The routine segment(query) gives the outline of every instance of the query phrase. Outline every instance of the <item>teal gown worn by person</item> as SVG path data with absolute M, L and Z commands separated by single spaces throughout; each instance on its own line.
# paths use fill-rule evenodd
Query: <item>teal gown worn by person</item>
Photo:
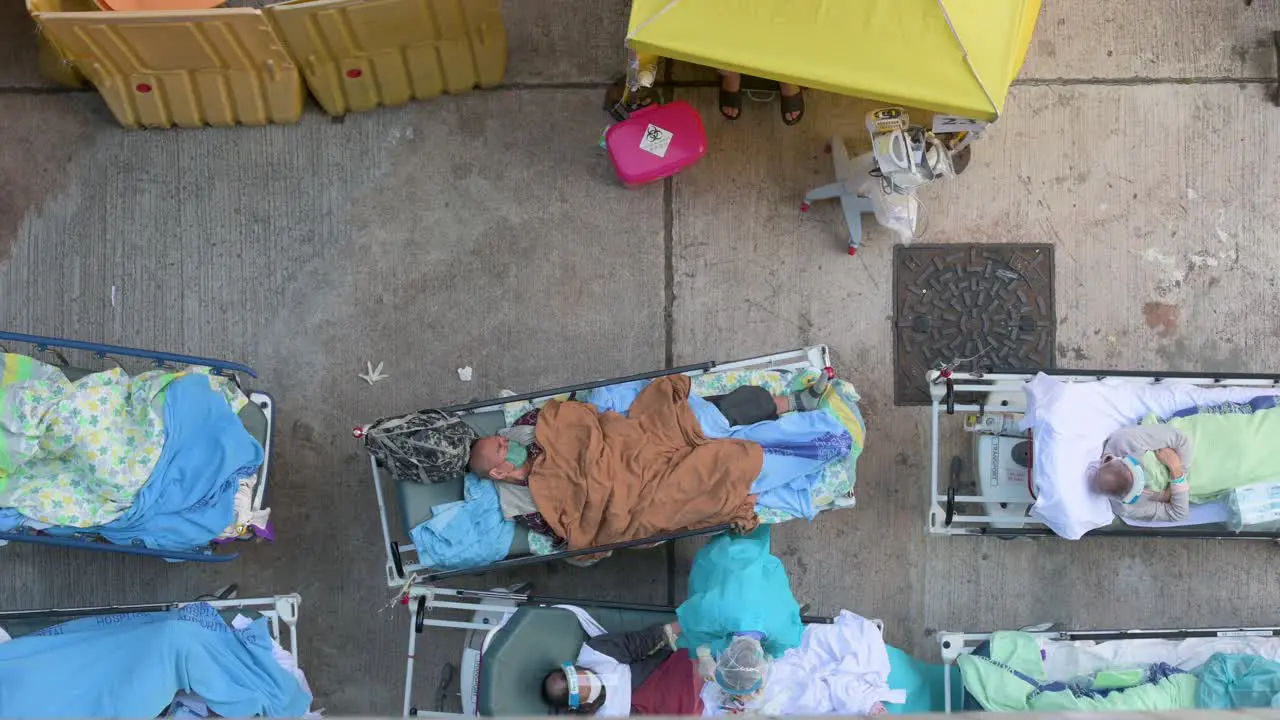
M 750 534 L 740 536 L 729 534 L 717 536 L 696 554 L 689 582 L 689 597 L 676 611 L 681 630 L 677 646 L 687 649 L 692 657 L 699 646 L 707 645 L 715 656 L 725 649 L 736 632 L 757 632 L 763 634 L 762 647 L 771 657 L 780 657 L 786 650 L 799 646 L 803 631 L 800 615 L 800 607 L 791 591 L 789 579 L 781 561 L 770 553 L 770 526 L 764 524 Z

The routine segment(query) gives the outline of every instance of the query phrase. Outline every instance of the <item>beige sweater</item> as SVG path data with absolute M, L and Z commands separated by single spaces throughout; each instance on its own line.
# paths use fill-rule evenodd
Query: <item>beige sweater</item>
M 1167 447 L 1177 452 L 1185 472 L 1190 467 L 1193 457 L 1193 449 L 1189 438 L 1182 432 L 1169 426 L 1156 424 L 1130 427 L 1118 431 L 1109 437 L 1104 447 L 1104 453 L 1120 457 L 1127 456 L 1137 456 Z M 1144 491 L 1139 499 L 1130 505 L 1112 499 L 1112 506 L 1118 516 L 1136 520 L 1162 522 L 1180 522 L 1189 516 L 1189 483 L 1171 485 L 1171 496 L 1169 502 L 1165 502 L 1151 491 Z

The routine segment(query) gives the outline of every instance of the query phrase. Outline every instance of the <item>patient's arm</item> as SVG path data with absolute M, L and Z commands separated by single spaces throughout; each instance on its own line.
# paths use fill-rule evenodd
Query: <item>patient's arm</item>
M 1118 456 L 1134 456 L 1168 447 L 1176 451 L 1181 459 L 1184 469 L 1188 469 L 1192 463 L 1193 453 L 1192 443 L 1186 434 L 1170 426 L 1161 424 L 1130 426 L 1114 433 L 1109 437 L 1104 446 L 1104 452 Z
M 648 657 L 658 650 L 667 647 L 666 635 L 661 624 L 657 624 L 639 631 L 608 633 L 589 639 L 586 644 L 593 649 L 624 664 L 633 664 Z
M 1180 522 L 1189 518 L 1190 506 L 1189 498 L 1190 494 L 1189 486 L 1183 483 L 1170 486 L 1167 490 L 1168 496 L 1167 500 L 1157 495 L 1143 494 L 1134 504 L 1113 503 L 1120 515 L 1131 519 L 1158 522 Z

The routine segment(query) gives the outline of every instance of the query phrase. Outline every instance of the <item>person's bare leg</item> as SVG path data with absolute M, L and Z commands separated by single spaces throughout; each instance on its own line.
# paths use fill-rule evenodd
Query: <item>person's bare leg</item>
M 780 83 L 780 92 L 783 97 L 789 98 L 797 96 L 802 92 L 801 88 L 797 85 L 785 83 Z M 788 123 L 795 123 L 803 113 L 802 109 L 799 111 L 784 113 L 784 117 Z
M 790 396 L 773 396 L 777 415 L 780 416 L 792 410 L 792 402 Z
M 730 119 L 736 119 L 740 112 L 741 103 L 740 99 L 741 85 L 741 73 L 721 71 L 721 105 L 720 110 L 724 116 Z M 728 97 L 738 97 L 737 104 L 726 104 Z

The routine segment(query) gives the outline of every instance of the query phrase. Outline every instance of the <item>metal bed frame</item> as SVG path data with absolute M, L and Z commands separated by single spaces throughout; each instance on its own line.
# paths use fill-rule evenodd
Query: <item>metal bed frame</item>
M 89 353 L 96 359 L 121 368 L 120 358 L 130 358 L 148 361 L 158 368 L 169 368 L 185 365 L 207 368 L 213 374 L 231 379 L 262 412 L 267 420 L 266 438 L 263 447 L 264 453 L 253 504 L 255 510 L 263 506 L 269 478 L 270 458 L 274 443 L 275 416 L 275 400 L 269 393 L 247 390 L 241 377 L 257 378 L 255 371 L 247 365 L 210 358 L 11 332 L 0 331 L 0 352 L 10 352 L 4 343 L 20 343 L 33 346 L 35 351 L 52 357 L 53 364 L 61 368 L 76 368 L 64 351 L 80 351 Z M 239 557 L 236 552 L 214 553 L 215 544 L 203 551 L 184 551 L 162 550 L 136 545 L 117 545 L 89 538 L 49 536 L 35 531 L 20 530 L 15 532 L 0 532 L 0 547 L 11 541 L 106 552 L 114 552 L 176 560 L 202 562 L 228 562 Z
M 954 477 L 946 488 L 942 485 L 940 447 L 942 417 L 962 412 L 985 414 L 1023 413 L 1026 407 L 1023 385 L 1042 373 L 1066 382 L 1092 382 L 1108 379 L 1137 384 L 1181 383 L 1207 387 L 1255 387 L 1261 389 L 1280 388 L 1280 375 L 1266 374 L 1163 372 L 1047 369 L 1043 370 L 999 370 L 991 372 L 960 372 L 945 368 L 927 373 L 931 399 L 931 445 L 930 494 L 926 528 L 931 535 L 987 535 L 1008 539 L 1028 537 L 1056 537 L 1052 530 L 1025 514 L 1033 503 L 1020 503 L 1025 509 L 1021 516 L 961 513 L 960 505 L 991 503 L 992 499 L 977 495 L 959 495 Z M 1205 539 L 1280 540 L 1280 532 L 1232 531 L 1205 525 L 1166 529 L 1112 526 L 1091 531 L 1085 536 L 1138 537 L 1167 537 Z
M 577 550 L 509 558 L 478 567 L 434 571 L 417 559 L 417 549 L 411 544 L 403 544 L 393 540 L 388 515 L 388 505 L 383 486 L 383 473 L 376 459 L 371 454 L 369 459 L 379 511 L 386 555 L 386 574 L 389 587 L 402 587 L 407 580 L 416 576 L 415 582 L 430 583 L 449 578 L 487 573 L 609 551 L 645 546 L 690 537 L 718 534 L 732 529 L 731 525 L 725 524 L 694 530 L 684 530 L 636 540 Z M 677 374 L 694 376 L 714 371 L 719 372 L 737 369 L 774 369 L 783 370 L 822 369 L 830 367 L 830 354 L 826 345 L 817 345 L 786 352 L 720 364 L 714 361 L 583 383 L 488 400 L 447 406 L 437 410 L 462 414 L 497 408 L 507 403 L 529 400 L 537 402 L 559 395 L 638 380 L 642 380 Z M 367 425 L 353 429 L 355 438 L 362 438 Z
M 1092 641 L 1096 642 L 1153 639 L 1181 640 L 1195 638 L 1272 637 L 1280 638 L 1280 627 L 1269 627 L 1235 628 L 1102 630 L 1078 631 L 1037 631 L 1028 633 L 1038 638 L 1051 641 Z M 943 632 L 938 635 L 944 668 L 945 712 L 952 713 L 952 667 L 961 655 L 969 654 L 992 637 L 990 632 L 975 633 Z

